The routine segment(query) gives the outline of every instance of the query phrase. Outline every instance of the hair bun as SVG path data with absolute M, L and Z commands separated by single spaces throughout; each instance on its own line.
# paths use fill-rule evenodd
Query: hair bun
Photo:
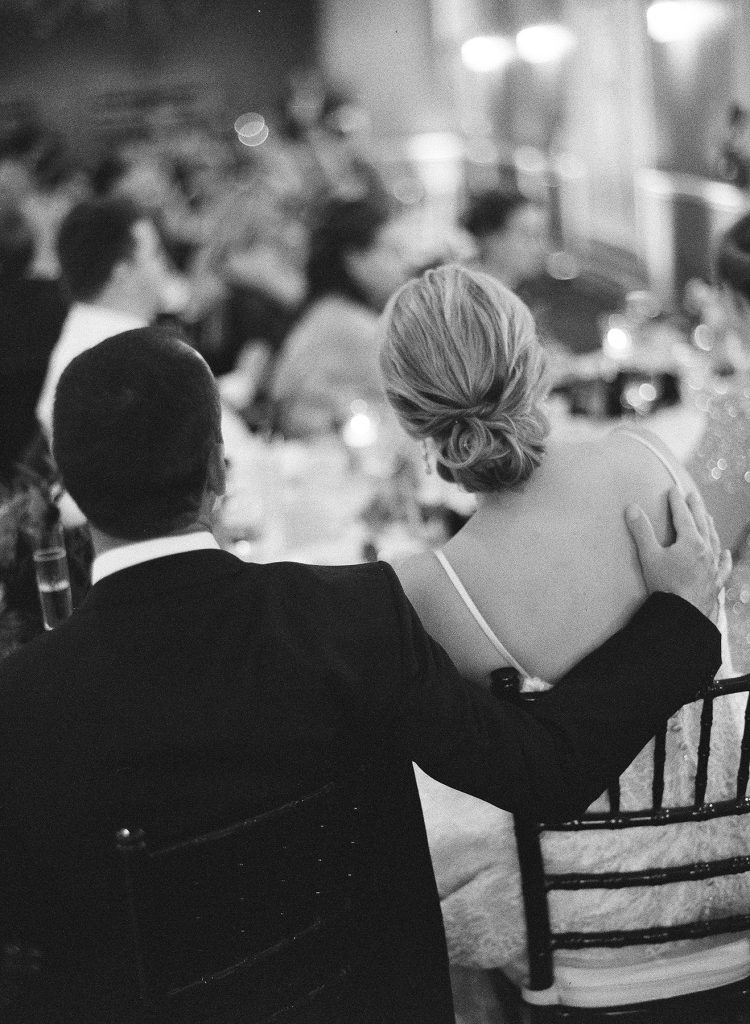
M 523 482 L 541 461 L 549 425 L 541 402 L 545 394 L 544 357 L 529 309 L 511 292 L 490 276 L 453 264 L 431 270 L 399 289 L 384 313 L 385 331 L 381 362 L 388 397 L 405 429 L 415 438 L 432 438 L 438 448 L 438 473 L 474 492 L 489 492 Z
M 531 413 L 509 416 L 495 409 L 494 414 L 484 417 L 474 412 L 456 419 L 448 435 L 439 447 L 438 471 L 442 467 L 449 472 L 440 474 L 446 479 L 457 480 L 477 491 L 493 490 L 501 483 L 511 485 L 524 481 L 539 463 L 544 450 L 542 441 L 547 431 L 546 416 L 538 409 Z

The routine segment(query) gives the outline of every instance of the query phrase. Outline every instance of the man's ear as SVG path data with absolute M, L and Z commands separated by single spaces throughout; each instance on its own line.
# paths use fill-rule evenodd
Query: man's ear
M 208 461 L 207 472 L 207 487 L 217 496 L 223 496 L 226 492 L 226 461 L 223 442 L 215 442 L 212 446 Z

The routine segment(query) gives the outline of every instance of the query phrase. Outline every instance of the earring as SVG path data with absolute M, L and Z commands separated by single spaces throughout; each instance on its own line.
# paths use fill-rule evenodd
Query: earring
M 425 467 L 425 471 L 427 475 L 431 475 L 433 471 L 432 463 L 429 450 L 426 439 L 423 439 L 422 450 L 422 457 Z

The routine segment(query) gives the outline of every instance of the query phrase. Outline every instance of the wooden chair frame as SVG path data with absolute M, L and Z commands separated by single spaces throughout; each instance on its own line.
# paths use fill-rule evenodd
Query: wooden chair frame
M 633 871 L 552 874 L 545 869 L 540 839 L 544 832 L 581 832 L 658 826 L 682 822 L 694 822 L 750 814 L 750 798 L 747 793 L 750 770 L 750 699 L 746 709 L 734 798 L 708 803 L 706 799 L 714 700 L 729 694 L 750 693 L 750 674 L 708 683 L 697 696 L 703 702 L 693 800 L 691 806 L 663 807 L 667 723 L 655 739 L 651 808 L 629 811 L 621 810 L 619 779 L 608 785 L 609 812 L 587 812 L 575 820 L 563 822 L 538 822 L 516 815 L 515 822 L 528 940 L 529 980 L 527 992 L 542 992 L 554 986 L 554 951 L 628 947 L 750 931 L 750 911 L 716 919 L 624 930 L 557 932 L 551 928 L 548 894 L 553 891 L 592 889 L 616 889 L 705 879 L 750 871 L 750 856 L 741 856 Z M 592 1009 L 558 1005 L 541 1006 L 523 1002 L 526 1018 L 534 1024 L 562 1021 L 628 1021 L 695 1020 L 689 1013 L 707 1011 L 723 999 L 727 1006 L 744 1005 L 750 1020 L 750 978 L 718 989 L 676 998 Z M 514 684 L 505 671 L 495 682 L 495 693 L 507 695 Z M 533 695 L 521 695 L 521 699 L 533 699 Z
M 115 841 L 122 860 L 136 985 L 144 1020 L 241 1021 L 245 1024 L 283 1023 L 303 1008 L 338 995 L 349 979 L 351 969 L 341 937 L 345 934 L 359 862 L 358 802 L 334 782 L 315 791 L 237 823 L 160 846 L 151 846 L 141 828 L 120 829 Z M 188 866 L 166 903 L 169 915 L 174 898 L 185 901 L 186 948 L 190 962 L 186 971 L 169 959 L 160 930 L 164 912 L 160 880 L 182 872 Z M 218 960 L 210 954 L 202 964 L 200 951 L 211 943 L 201 938 L 201 929 L 212 926 L 214 880 L 210 872 L 226 872 L 228 891 L 220 893 L 218 914 L 230 908 L 226 927 L 233 941 L 231 955 Z M 278 870 L 270 883 L 267 874 L 257 883 L 257 844 L 261 843 L 267 861 L 278 861 Z M 305 863 L 298 869 L 294 859 L 302 849 Z M 250 892 L 256 881 L 256 897 Z

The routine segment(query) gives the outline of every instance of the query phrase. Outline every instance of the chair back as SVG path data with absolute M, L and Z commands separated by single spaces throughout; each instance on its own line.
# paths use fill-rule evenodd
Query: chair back
M 360 864 L 359 805 L 352 791 L 333 782 L 299 798 L 242 821 L 162 846 L 152 847 L 142 829 L 121 829 L 115 837 L 124 868 L 137 989 L 145 1020 L 253 1024 L 268 1021 L 334 1021 L 334 1004 L 343 1000 L 352 969 L 347 938 Z
M 560 874 L 549 870 L 545 862 L 541 838 L 545 833 L 657 828 L 678 823 L 702 822 L 732 816 L 744 816 L 750 812 L 750 798 L 747 794 L 750 759 L 750 703 L 746 704 L 734 791 L 723 800 L 705 800 L 711 765 L 711 744 L 715 700 L 726 695 L 750 693 L 750 675 L 712 680 L 698 695 L 702 704 L 692 801 L 684 806 L 664 806 L 667 722 L 653 743 L 650 807 L 623 810 L 620 805 L 620 779 L 612 779 L 607 789 L 609 809 L 600 812 L 588 811 L 575 820 L 560 822 L 541 822 L 518 816 L 514 818 L 527 931 L 529 981 L 525 996 L 544 1004 L 544 993 L 555 985 L 555 951 L 633 947 L 750 931 L 750 906 L 730 915 L 706 918 L 698 905 L 693 919 L 678 924 L 654 922 L 641 928 L 565 931 L 555 930 L 551 921 L 549 893 L 667 885 L 671 883 L 706 880 L 750 871 L 750 856 L 744 854 L 649 867 L 641 870 L 568 871 Z M 550 1008 L 538 1020 L 573 1019 L 563 1014 L 555 1017 Z M 655 1020 L 652 1004 L 643 1004 L 646 1020 Z M 750 991 L 750 981 L 739 986 L 745 997 Z M 533 701 L 535 694 L 521 695 L 520 699 Z M 497 689 L 507 694 L 507 681 Z

